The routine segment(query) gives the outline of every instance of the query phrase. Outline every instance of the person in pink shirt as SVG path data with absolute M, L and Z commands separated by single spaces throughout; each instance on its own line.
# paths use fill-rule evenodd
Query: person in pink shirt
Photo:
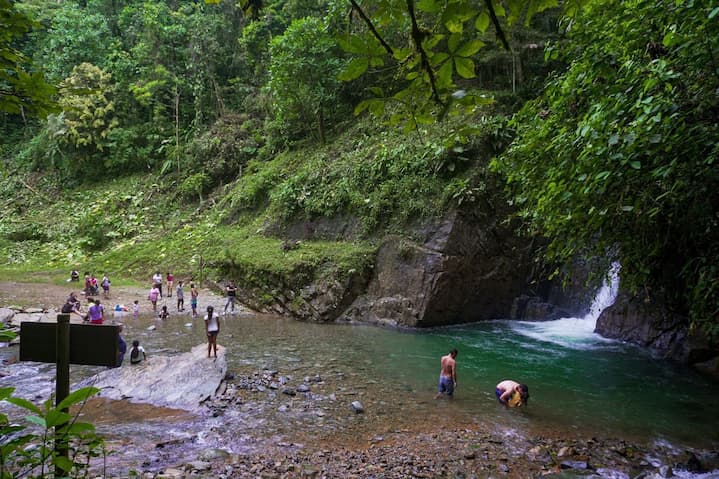
M 168 297 L 172 297 L 172 294 L 174 282 L 174 278 L 172 274 L 168 271 L 166 275 Z
M 152 304 L 154 314 L 155 313 L 157 313 L 157 303 L 158 299 L 160 296 L 160 291 L 157 284 L 154 284 L 151 289 L 148 295 L 148 299 Z

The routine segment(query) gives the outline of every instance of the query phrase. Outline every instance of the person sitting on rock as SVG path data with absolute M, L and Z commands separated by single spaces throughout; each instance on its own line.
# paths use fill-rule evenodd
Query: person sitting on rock
M 146 354 L 144 348 L 140 345 L 139 340 L 133 340 L 132 347 L 130 353 L 130 363 L 133 365 L 140 363 L 146 359 Z
M 80 302 L 76 296 L 74 292 L 71 292 L 65 303 L 61 308 L 61 312 L 65 314 L 75 314 L 84 320 L 87 317 L 80 312 Z

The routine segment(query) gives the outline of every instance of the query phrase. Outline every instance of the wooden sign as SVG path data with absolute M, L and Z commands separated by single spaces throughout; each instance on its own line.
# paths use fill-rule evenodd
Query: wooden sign
M 118 366 L 118 348 L 119 326 L 113 325 L 69 324 L 69 364 L 92 365 L 113 367 Z M 57 363 L 57 323 L 27 322 L 22 322 L 20 334 L 20 361 L 32 361 L 50 363 Z

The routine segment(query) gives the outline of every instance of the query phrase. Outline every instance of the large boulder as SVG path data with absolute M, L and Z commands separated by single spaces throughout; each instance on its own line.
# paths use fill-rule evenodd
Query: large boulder
M 708 361 L 719 353 L 709 342 L 705 336 L 697 332 L 690 332 L 688 318 L 674 313 L 664 304 L 656 299 L 650 299 L 642 295 L 633 295 L 625 291 L 620 291 L 614 304 L 603 311 L 597 321 L 595 332 L 605 337 L 625 341 L 651 349 L 660 356 L 690 364 Z
M 424 327 L 509 317 L 513 300 L 526 287 L 531 273 L 530 242 L 515 236 L 511 227 L 504 223 L 502 213 L 492 217 L 475 215 L 454 210 L 437 224 L 425 226 L 417 236 L 422 240 L 412 241 L 405 237 L 393 236 L 386 238 L 377 255 L 373 276 L 365 294 L 360 295 L 339 318 L 340 320 L 365 321 L 398 326 Z
M 81 382 L 79 386 L 93 386 L 101 389 L 99 396 L 116 400 L 127 399 L 133 402 L 148 403 L 159 406 L 194 409 L 203 401 L 214 396 L 226 373 L 225 347 L 218 347 L 218 358 L 207 358 L 207 346 L 203 344 L 195 347 L 189 352 L 173 356 L 159 356 L 149 355 L 145 361 L 137 365 L 129 365 L 129 349 L 122 367 L 106 370 L 95 376 Z

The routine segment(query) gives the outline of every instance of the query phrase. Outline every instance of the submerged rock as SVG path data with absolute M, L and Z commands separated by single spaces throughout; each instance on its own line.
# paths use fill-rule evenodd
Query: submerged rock
M 195 347 L 189 352 L 174 356 L 148 356 L 147 360 L 138 365 L 130 365 L 128 360 L 123 367 L 106 370 L 83 381 L 79 386 L 93 386 L 101 389 L 99 396 L 113 399 L 128 399 L 134 402 L 150 403 L 154 405 L 187 409 L 195 408 L 203 401 L 214 396 L 226 373 L 225 347 L 218 347 L 218 358 L 207 358 L 207 346 L 203 344 Z

